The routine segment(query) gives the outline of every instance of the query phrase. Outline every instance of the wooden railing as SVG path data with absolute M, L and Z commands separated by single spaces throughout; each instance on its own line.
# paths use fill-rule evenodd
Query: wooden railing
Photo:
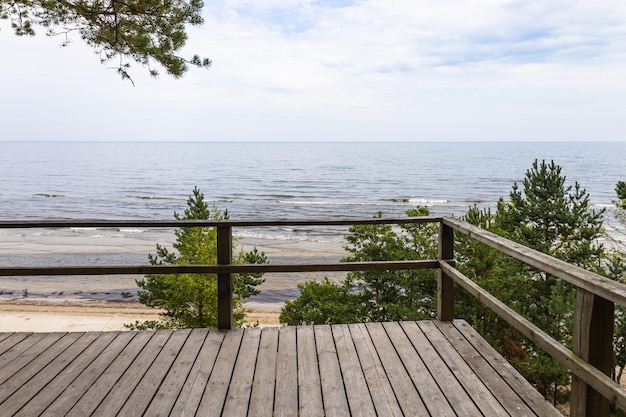
M 612 365 L 612 344 L 615 303 L 626 306 L 626 286 L 518 244 L 453 217 L 416 217 L 393 219 L 246 221 L 231 220 L 219 221 L 64 221 L 0 221 L 0 229 L 13 228 L 56 228 L 79 227 L 111 228 L 128 227 L 153 228 L 212 227 L 217 228 L 217 265 L 167 265 L 24 267 L 0 268 L 0 276 L 143 274 L 206 273 L 218 275 L 218 328 L 232 329 L 233 311 L 233 273 L 266 273 L 419 269 L 438 269 L 437 318 L 446 322 L 454 318 L 454 282 L 463 288 L 535 343 L 572 372 L 571 417 L 608 416 L 610 404 L 615 404 L 626 411 L 626 391 L 609 377 Z M 252 265 L 232 264 L 232 228 L 246 228 L 288 226 L 349 226 L 359 224 L 418 224 L 439 223 L 439 241 L 438 260 L 311 263 L 303 264 L 256 264 Z M 570 283 L 577 288 L 577 296 L 572 350 L 568 349 L 539 328 L 517 313 L 454 268 L 454 232 L 459 232 L 500 251 L 518 260 Z

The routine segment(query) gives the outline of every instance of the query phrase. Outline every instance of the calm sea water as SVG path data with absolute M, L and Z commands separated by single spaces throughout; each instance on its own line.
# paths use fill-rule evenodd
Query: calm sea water
M 51 143 L 45 142 L 15 143 L 0 143 L 0 219 L 171 219 L 174 211 L 182 212 L 194 186 L 201 188 L 208 201 L 229 212 L 232 219 L 338 218 L 370 217 L 381 210 L 385 216 L 399 216 L 415 205 L 427 205 L 434 215 L 463 215 L 470 206 L 494 207 L 500 197 L 507 197 L 513 184 L 521 181 L 535 159 L 555 160 L 570 183 L 577 181 L 589 192 L 594 208 L 611 208 L 616 181 L 626 180 L 626 142 L 618 143 Z M 0 262 L 7 265 L 31 263 L 44 264 L 94 264 L 110 262 L 108 254 L 113 247 L 122 248 L 115 263 L 145 263 L 147 249 L 165 236 L 138 230 L 101 230 L 74 229 L 66 231 L 32 230 L 0 231 Z M 239 235 L 255 242 L 311 242 L 341 244 L 343 237 L 341 231 L 334 229 L 284 229 L 238 230 Z M 17 282 L 2 278 L 0 291 L 9 292 L 35 285 L 25 278 Z M 66 279 L 48 277 L 42 287 L 56 281 L 64 294 L 75 286 Z M 59 239 L 77 237 L 78 246 L 87 247 L 87 254 L 71 246 L 59 248 Z M 51 293 L 55 286 L 51 284 L 42 293 Z

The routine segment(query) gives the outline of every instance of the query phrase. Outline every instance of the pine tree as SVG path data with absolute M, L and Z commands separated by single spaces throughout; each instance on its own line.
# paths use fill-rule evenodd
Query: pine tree
M 137 322 L 127 327 L 137 329 L 160 328 L 192 328 L 217 326 L 217 276 L 213 274 L 153 274 L 136 281 L 138 286 L 144 290 L 139 293 L 140 303 L 165 310 L 160 321 Z M 158 243 L 155 255 L 149 255 L 150 263 L 154 265 L 199 264 L 217 264 L 217 230 L 211 227 L 184 227 L 175 231 L 176 240 L 173 245 L 174 253 Z M 264 280 L 260 274 L 239 275 L 234 274 L 234 326 L 242 326 L 245 316 L 244 301 L 250 296 L 259 293 L 258 287 Z M 182 216 L 177 213 L 173 214 L 177 220 L 228 220 L 228 211 L 221 212 L 215 207 L 209 207 L 197 186 L 187 201 L 187 208 Z M 251 251 L 239 253 L 232 263 L 253 263 L 260 264 L 267 263 L 266 255 L 255 248 Z
M 588 194 L 577 182 L 572 186 L 566 184 L 566 177 L 561 174 L 561 167 L 553 163 L 535 161 L 527 172 L 521 189 L 515 184 L 508 200 L 500 199 L 495 221 L 502 235 L 521 244 L 573 264 L 600 272 L 605 252 L 599 239 L 602 235 L 603 210 L 597 211 L 591 208 Z M 546 273 L 539 272 L 530 267 L 522 267 L 520 271 L 528 283 L 518 293 L 517 300 L 511 300 L 528 319 L 541 327 L 557 340 L 566 345 L 571 345 L 572 323 L 575 295 L 575 288 Z M 527 342 L 522 345 L 528 353 L 529 380 L 533 380 L 542 393 L 557 402 L 569 380 L 569 372 L 532 343 Z
M 38 0 L 0 0 L 0 19 L 9 20 L 12 28 L 17 36 L 35 36 L 35 26 L 40 26 L 46 29 L 48 35 L 62 37 L 64 47 L 70 43 L 72 33 L 77 32 L 81 39 L 96 50 L 102 63 L 115 62 L 118 74 L 124 79 L 132 80 L 129 73 L 131 60 L 147 68 L 151 76 L 158 76 L 158 70 L 150 65 L 156 64 L 161 66 L 170 74 L 176 78 L 182 77 L 189 65 L 207 68 L 212 64 L 209 59 L 202 59 L 196 55 L 188 59 L 177 55 L 187 41 L 186 25 L 199 26 L 204 22 L 201 13 L 204 3 L 200 0 L 143 0 L 139 1 L 99 0 L 74 0 L 60 1 Z

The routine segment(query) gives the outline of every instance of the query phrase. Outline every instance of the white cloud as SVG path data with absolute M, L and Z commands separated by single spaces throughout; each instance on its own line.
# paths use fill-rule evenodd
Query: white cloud
M 114 72 L 105 70 L 87 48 L 77 43 L 60 51 L 48 38 L 16 39 L 6 27 L 0 34 L 0 53 L 7 64 L 0 69 L 0 89 L 5 97 L 0 104 L 1 138 L 74 139 L 301 140 L 620 140 L 625 129 L 626 85 L 622 71 L 626 62 L 626 3 L 620 0 L 580 1 L 411 0 L 361 1 L 266 0 L 227 0 L 206 2 L 204 27 L 191 29 L 187 51 L 211 57 L 215 63 L 209 71 L 193 69 L 180 81 L 163 76 L 156 82 L 135 70 L 136 89 L 118 79 Z

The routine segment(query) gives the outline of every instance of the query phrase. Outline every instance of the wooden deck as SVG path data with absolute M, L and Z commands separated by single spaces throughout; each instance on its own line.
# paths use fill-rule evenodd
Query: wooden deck
M 299 416 L 561 416 L 530 385 L 465 322 L 419 321 L 413 322 L 240 329 L 224 331 L 202 329 L 152 332 L 28 333 L 0 334 L 0 416 Z

